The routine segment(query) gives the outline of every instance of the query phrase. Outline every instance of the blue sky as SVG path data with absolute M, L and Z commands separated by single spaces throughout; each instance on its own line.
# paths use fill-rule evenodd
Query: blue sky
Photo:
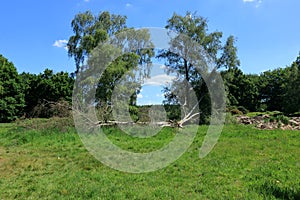
M 145 79 L 143 85 L 142 83 L 142 88 L 140 92 L 137 97 L 137 104 L 140 105 L 163 104 L 162 103 L 164 99 L 164 94 L 163 90 L 165 85 L 170 85 L 175 78 L 176 80 L 176 74 L 172 73 L 168 74 L 165 73 L 164 70 L 166 66 L 163 64 L 157 62 L 153 62 L 151 69 L 151 73 L 149 78 Z
M 50 68 L 56 71 L 74 71 L 75 67 L 73 59 L 67 57 L 67 52 L 61 44 L 71 36 L 72 32 L 70 24 L 75 14 L 89 10 L 95 13 L 107 10 L 113 13 L 128 16 L 127 25 L 134 27 L 164 27 L 168 18 L 172 16 L 173 12 L 183 14 L 187 11 L 192 11 L 208 19 L 209 31 L 218 30 L 224 32 L 224 39 L 230 35 L 234 35 L 237 39 L 238 55 L 241 62 L 241 69 L 246 73 L 259 73 L 265 70 L 286 66 L 295 60 L 300 50 L 300 28 L 299 24 L 300 14 L 300 0 L 181 0 L 66 0 L 38 1 L 34 0 L 6 0 L 1 2 L 0 22 L 1 26 L 0 39 L 0 53 L 14 63 L 19 72 L 26 72 L 37 73 L 41 72 L 46 68 Z

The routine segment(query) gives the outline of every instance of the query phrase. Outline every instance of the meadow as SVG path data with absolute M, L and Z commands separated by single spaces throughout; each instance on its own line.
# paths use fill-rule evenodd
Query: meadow
M 25 123 L 18 123 L 0 124 L 0 199 L 300 199 L 300 131 L 266 130 L 258 130 L 253 127 L 235 124 L 225 126 L 216 146 L 205 158 L 199 160 L 199 150 L 208 126 L 201 126 L 193 143 L 183 156 L 167 167 L 150 173 L 132 174 L 114 170 L 104 165 L 89 154 L 83 145 L 74 128 L 67 126 L 64 120 L 54 123 L 50 120 L 30 120 Z M 107 136 L 116 144 L 124 149 L 137 152 L 145 152 L 160 148 L 174 138 L 174 132 L 172 128 L 165 128 L 154 137 L 145 139 L 131 138 L 118 129 L 112 127 L 104 129 Z

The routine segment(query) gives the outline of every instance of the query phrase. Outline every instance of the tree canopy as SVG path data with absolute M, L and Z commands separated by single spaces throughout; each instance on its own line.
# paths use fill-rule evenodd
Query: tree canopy
M 124 16 L 111 14 L 107 11 L 101 12 L 97 15 L 93 15 L 90 11 L 85 11 L 87 12 L 77 14 L 72 21 L 71 25 L 74 33 L 74 35 L 70 37 L 67 45 L 68 49 L 68 54 L 70 57 L 74 57 L 75 62 L 76 66 L 76 73 L 79 69 L 80 65 L 84 63 L 85 60 L 88 55 L 99 43 L 104 41 L 110 36 L 126 28 L 126 17 Z
M 8 60 L 1 55 L 0 56 L 0 122 L 6 122 L 14 120 L 23 113 L 22 112 L 25 103 L 24 98 L 24 94 L 22 91 L 22 85 L 16 69 L 13 63 L 8 61 Z
M 223 46 L 221 40 L 223 33 L 218 31 L 212 32 L 208 32 L 208 24 L 206 19 L 200 16 L 196 15 L 196 13 L 187 12 L 184 16 L 179 15 L 175 13 L 173 15 L 167 22 L 166 28 L 180 34 L 179 36 L 172 41 L 171 49 L 161 51 L 157 58 L 165 59 L 165 64 L 167 67 L 167 73 L 176 72 L 178 76 L 177 79 L 178 81 L 171 86 L 173 88 L 167 87 L 165 89 L 167 99 L 166 103 L 176 102 L 174 100 L 175 96 L 170 92 L 180 85 L 180 82 L 187 81 L 196 93 L 201 111 L 201 121 L 205 122 L 210 112 L 210 98 L 207 87 L 207 81 L 214 78 L 209 76 L 214 75 L 216 71 L 222 68 L 234 68 L 238 67 L 240 63 L 236 54 L 237 49 L 234 45 L 235 40 L 233 36 L 229 37 Z M 189 42 L 187 38 L 191 39 L 204 49 L 200 49 L 194 50 L 194 45 Z M 181 88 L 187 92 L 185 96 L 189 96 L 190 87 L 186 84 L 185 88 Z M 213 63 L 211 67 L 204 64 L 199 64 L 199 62 L 206 62 L 209 61 Z M 201 70 L 197 69 L 196 65 L 201 68 Z M 179 56 L 180 55 L 185 55 L 185 57 Z M 204 79 L 205 75 L 207 80 Z
M 37 117 L 49 117 L 53 115 L 51 112 L 49 112 L 51 104 L 48 102 L 57 102 L 61 100 L 64 100 L 70 103 L 71 101 L 74 79 L 66 72 L 62 72 L 54 73 L 53 70 L 45 69 L 44 72 L 37 75 L 28 73 L 24 73 L 20 74 L 20 78 L 21 78 L 24 90 L 23 91 L 25 95 L 25 105 L 24 110 L 27 116 L 30 117 L 36 116 Z M 42 105 L 45 108 L 41 108 Z M 37 108 L 39 110 L 37 113 Z
M 207 19 L 194 13 L 186 12 L 184 16 L 175 13 L 167 20 L 166 27 L 171 35 L 172 30 L 179 34 L 170 41 L 170 49 L 156 50 L 150 39 L 150 32 L 146 29 L 135 30 L 126 25 L 127 16 L 112 14 L 107 11 L 101 12 L 97 15 L 88 11 L 83 13 L 78 13 L 70 23 L 74 33 L 70 37 L 67 45 L 69 56 L 74 58 L 76 68 L 74 77 L 66 72 L 55 72 L 49 68 L 39 74 L 24 73 L 18 74 L 14 64 L 0 54 L 0 122 L 9 122 L 21 117 L 50 117 L 56 115 L 59 109 L 53 110 L 53 102 L 62 102 L 66 106 L 71 103 L 74 81 L 78 78 L 78 74 L 84 72 L 86 76 L 95 76 L 94 72 L 93 63 L 97 63 L 102 56 L 115 59 L 106 68 L 100 70 L 101 74 L 96 80 L 85 79 L 86 83 L 92 83 L 97 87 L 95 102 L 93 102 L 102 113 L 106 112 L 111 113 L 112 98 L 116 89 L 119 94 L 130 94 L 129 105 L 131 116 L 134 120 L 138 120 L 139 110 L 148 109 L 136 107 L 137 95 L 140 91 L 141 85 L 137 80 L 142 80 L 150 75 L 152 59 L 159 59 L 165 63 L 166 74 L 176 74 L 176 79 L 164 89 L 165 99 L 165 107 L 168 108 L 169 115 L 178 118 L 180 112 L 177 107 L 180 103 L 192 109 L 196 104 L 201 111 L 200 122 L 205 124 L 211 111 L 210 91 L 208 89 L 208 84 L 213 84 L 216 80 L 214 74 L 221 72 L 227 96 L 227 106 L 231 108 L 238 108 L 244 111 L 279 111 L 289 114 L 300 112 L 300 54 L 291 65 L 257 74 L 244 74 L 240 68 L 241 63 L 237 55 L 236 39 L 233 35 L 224 39 L 222 31 L 209 31 Z M 198 102 L 191 102 L 192 96 L 191 89 L 195 92 Z M 176 90 L 185 93 L 184 98 L 176 97 Z M 187 119 L 200 113 L 195 112 L 186 117 Z M 114 47 L 120 47 L 119 52 L 115 51 Z M 126 81 L 133 83 L 122 85 Z M 207 62 L 213 64 L 202 65 Z M 201 70 L 196 68 L 202 66 Z

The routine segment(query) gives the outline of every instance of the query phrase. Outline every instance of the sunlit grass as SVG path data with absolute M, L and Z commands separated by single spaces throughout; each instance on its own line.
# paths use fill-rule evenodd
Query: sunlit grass
M 300 133 L 296 131 L 264 131 L 240 125 L 226 125 L 219 141 L 211 153 L 203 159 L 199 159 L 199 149 L 205 136 L 206 126 L 201 126 L 193 144 L 183 156 L 166 168 L 154 172 L 142 174 L 132 174 L 116 171 L 102 164 L 89 154 L 73 128 L 62 130 L 51 128 L 28 129 L 15 124 L 0 124 L 0 199 L 149 199 L 282 199 L 300 199 Z M 132 138 L 118 129 L 109 128 L 104 131 L 114 143 L 127 150 L 142 152 L 157 149 L 171 141 L 174 136 L 174 129 L 167 128 L 153 138 L 142 139 Z

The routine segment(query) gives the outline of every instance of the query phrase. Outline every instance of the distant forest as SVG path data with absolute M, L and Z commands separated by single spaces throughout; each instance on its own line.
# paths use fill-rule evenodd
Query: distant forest
M 97 16 L 88 11 L 76 15 L 71 23 L 74 33 L 69 39 L 68 46 L 68 55 L 74 59 L 76 66 L 74 73 L 56 72 L 50 69 L 45 69 L 43 73 L 38 74 L 24 73 L 19 73 L 12 62 L 0 54 L 0 122 L 10 122 L 22 118 L 34 118 L 67 117 L 71 115 L 72 93 L 76 76 L 87 57 L 98 44 L 106 40 L 111 36 L 123 30 L 129 30 L 126 24 L 126 16 L 115 15 L 108 12 L 101 12 Z M 228 37 L 225 44 L 221 44 L 222 32 L 207 32 L 207 20 L 200 16 L 192 16 L 188 11 L 185 16 L 175 14 L 167 21 L 166 28 L 189 36 L 203 46 L 215 61 L 218 70 L 221 74 L 225 85 L 227 111 L 236 114 L 251 112 L 280 111 L 287 115 L 291 115 L 300 111 L 300 55 L 288 66 L 263 72 L 259 74 L 244 74 L 240 68 L 240 62 L 237 56 L 236 39 L 232 36 Z M 105 79 L 99 80 L 99 92 L 97 97 L 98 109 L 103 111 L 110 105 L 109 101 L 110 93 L 116 83 L 111 82 L 127 71 L 133 69 L 139 62 L 146 62 L 153 56 L 163 57 L 167 61 L 166 66 L 179 71 L 184 71 L 193 88 L 198 91 L 197 96 L 203 95 L 199 88 L 203 88 L 203 81 L 200 76 L 194 76 L 193 66 L 186 62 L 173 62 L 177 59 L 168 52 L 161 52 L 157 56 L 151 50 L 144 52 L 134 52 L 111 64 L 110 68 L 115 70 L 107 70 Z M 131 112 L 137 122 L 142 117 L 138 114 L 140 107 L 136 105 L 136 100 L 131 102 Z M 166 96 L 165 104 L 170 105 L 175 100 L 170 96 Z M 207 123 L 208 110 L 206 115 L 202 115 L 201 123 Z M 144 36 L 142 40 L 147 40 L 147 33 L 138 33 Z M 205 101 L 201 104 L 210 104 Z M 172 112 L 169 108 L 170 116 Z

